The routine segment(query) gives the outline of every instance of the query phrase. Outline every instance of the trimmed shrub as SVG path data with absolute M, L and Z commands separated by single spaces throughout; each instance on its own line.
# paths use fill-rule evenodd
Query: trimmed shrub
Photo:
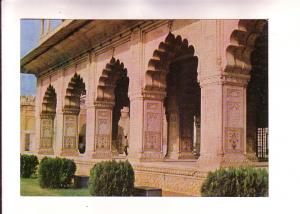
M 107 161 L 95 164 L 93 168 L 91 169 L 89 181 L 88 185 L 89 189 L 91 195 L 96 196 L 130 196 L 133 194 L 134 186 L 134 173 L 133 169 L 131 165 L 128 161 L 122 162 L 123 161 L 117 162 L 115 160 L 111 161 Z
M 247 197 L 268 196 L 268 173 L 265 169 L 245 168 L 231 168 L 227 169 L 220 169 L 209 173 L 201 188 L 201 196 L 234 197 Z
M 33 155 L 20 154 L 20 163 L 21 161 L 20 168 L 20 176 L 23 178 L 29 178 L 36 173 L 37 167 L 39 163 L 38 160 L 37 156 Z
M 64 158 L 57 158 L 59 157 L 53 158 L 45 157 L 41 160 L 39 170 L 39 183 L 42 188 L 66 188 L 70 186 L 76 170 L 76 165 L 73 160 L 71 160 Z

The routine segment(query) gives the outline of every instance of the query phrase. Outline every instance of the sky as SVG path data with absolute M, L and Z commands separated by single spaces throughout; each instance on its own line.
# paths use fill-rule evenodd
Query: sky
M 37 46 L 40 36 L 40 20 L 32 20 L 24 19 L 22 20 L 21 21 L 21 53 L 20 51 L 21 56 L 20 57 L 22 58 Z M 34 75 L 28 74 L 22 74 L 21 72 L 21 95 L 35 95 L 36 93 L 36 78 Z M 58 26 L 61 21 L 59 20 L 51 20 L 51 29 L 53 29 L 57 26 Z

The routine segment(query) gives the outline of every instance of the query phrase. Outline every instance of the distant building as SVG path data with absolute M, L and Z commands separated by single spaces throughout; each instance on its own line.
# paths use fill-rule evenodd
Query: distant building
M 90 169 L 96 162 L 113 159 L 128 159 L 135 169 L 135 185 L 158 187 L 164 191 L 190 195 L 199 195 L 200 186 L 209 171 L 224 167 L 237 166 L 268 166 L 267 160 L 268 154 L 267 144 L 268 134 L 268 22 L 264 20 L 232 20 L 65 20 L 51 32 L 48 21 L 42 20 L 42 30 L 40 44 L 21 60 L 21 72 L 37 75 L 36 107 L 35 118 L 36 123 L 35 140 L 32 152 L 41 156 L 62 156 L 74 159 L 77 165 L 77 174 L 89 175 Z M 124 155 L 125 144 L 129 156 Z
M 29 153 L 35 151 L 35 133 L 36 129 L 35 124 L 36 124 L 35 113 L 35 97 L 33 96 L 21 96 L 20 99 L 20 113 L 21 119 L 20 117 L 21 124 L 20 131 L 21 131 L 20 135 L 21 139 L 20 138 L 21 144 L 21 153 Z

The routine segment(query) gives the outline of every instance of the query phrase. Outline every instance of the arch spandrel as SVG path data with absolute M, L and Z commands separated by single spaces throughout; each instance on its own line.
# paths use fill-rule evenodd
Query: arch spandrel
M 116 58 L 112 57 L 103 70 L 101 75 L 98 81 L 96 102 L 103 101 L 114 101 L 114 91 L 117 83 L 120 79 L 124 78 L 126 82 L 130 83 L 129 82 L 129 79 L 127 75 L 127 70 L 124 65 L 119 59 L 114 59 Z
M 64 109 L 65 111 L 74 109 L 74 111 L 79 112 L 80 108 L 80 98 L 81 96 L 86 94 L 86 87 L 82 77 L 79 74 L 75 73 L 74 75 L 68 84 L 68 85 L 64 99 Z
M 50 84 L 47 88 L 46 92 L 44 94 L 42 101 L 42 107 L 41 114 L 55 114 L 56 112 L 57 100 L 57 96 L 54 86 Z
M 168 72 L 168 68 L 171 62 L 171 61 L 178 60 L 185 58 L 195 57 L 194 56 L 195 51 L 193 46 L 189 44 L 186 39 L 182 39 L 180 35 L 176 36 L 170 32 L 166 37 L 165 41 L 160 43 L 158 48 L 154 50 L 152 58 L 148 61 L 148 67 L 146 73 L 146 80 L 144 88 L 146 90 L 151 90 L 164 91 L 166 87 L 166 76 Z
M 238 24 L 238 29 L 234 30 L 230 37 L 230 45 L 226 49 L 226 54 L 227 64 L 224 70 L 227 73 L 249 74 L 252 68 L 251 63 L 251 55 L 255 49 L 255 45 L 258 38 L 265 35 L 267 32 L 268 23 L 267 20 L 240 20 Z

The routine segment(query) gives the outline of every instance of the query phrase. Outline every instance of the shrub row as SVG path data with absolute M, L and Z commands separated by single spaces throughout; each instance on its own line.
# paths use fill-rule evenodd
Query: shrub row
M 268 173 L 265 169 L 245 168 L 231 168 L 229 169 L 220 169 L 209 173 L 207 178 L 204 182 L 201 188 L 201 195 L 204 196 L 238 197 L 242 197 L 249 196 L 247 197 L 262 196 L 268 196 Z
M 90 176 L 88 184 L 89 190 L 91 195 L 100 196 L 129 196 L 133 194 L 134 188 L 134 172 L 132 166 L 128 161 L 122 162 L 123 161 L 118 162 L 114 161 L 105 161 L 94 165 L 90 172 Z M 54 158 L 44 157 L 40 162 L 38 171 L 39 183 L 42 188 L 66 188 L 71 186 L 76 169 L 76 165 L 73 160 L 58 157 Z M 38 158 L 33 155 L 21 155 L 21 177 L 25 178 L 29 178 L 36 172 L 38 164 Z
M 128 161 L 122 162 L 123 161 L 117 162 L 115 160 L 111 161 L 107 161 L 98 163 L 91 169 L 90 173 L 89 184 L 88 183 L 90 194 L 94 196 L 129 196 L 133 194 L 134 186 L 134 173 L 133 169 L 131 165 Z
M 41 187 L 44 188 L 66 188 L 70 186 L 76 170 L 76 166 L 73 160 L 65 159 L 67 158 L 52 158 L 44 157 L 41 161 L 39 169 L 39 182 Z
M 31 155 L 21 154 L 20 157 L 20 176 L 23 178 L 29 178 L 36 173 L 37 168 L 38 164 L 39 164 L 38 159 L 35 155 Z

